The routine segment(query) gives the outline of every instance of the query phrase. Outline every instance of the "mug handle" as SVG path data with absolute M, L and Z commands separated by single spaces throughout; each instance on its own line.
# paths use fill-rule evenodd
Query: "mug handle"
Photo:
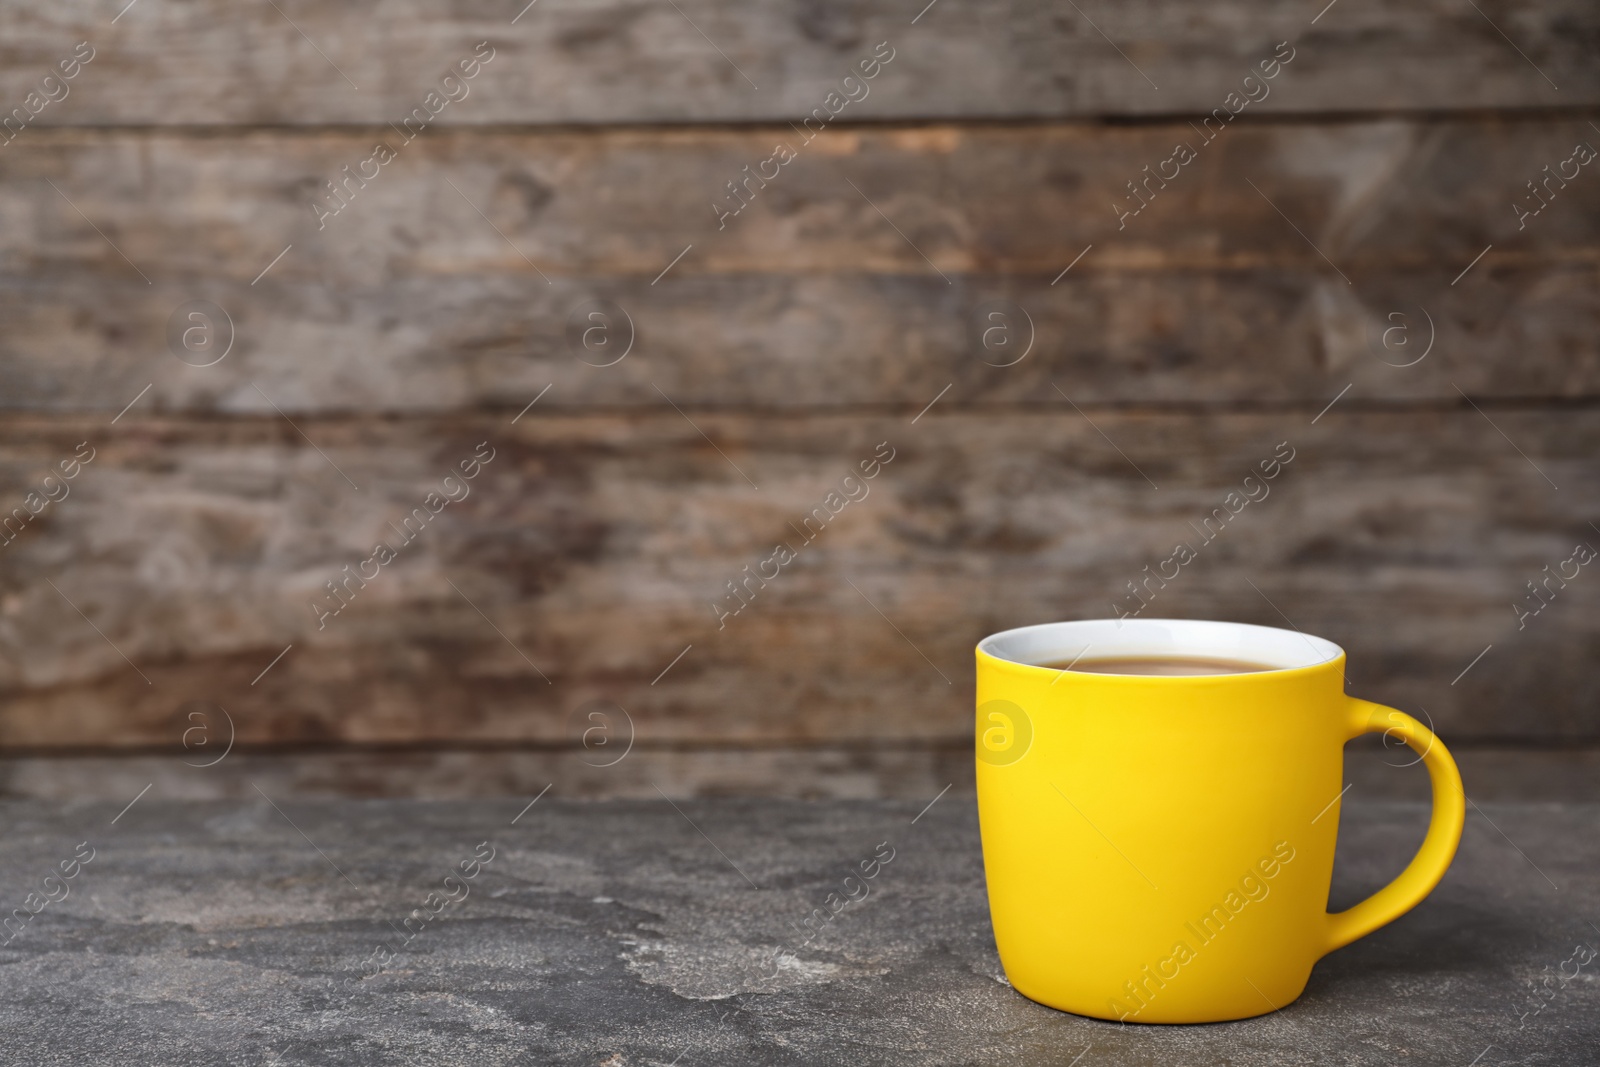
M 1347 740 L 1368 733 L 1393 734 L 1419 753 L 1430 776 L 1432 791 L 1432 814 L 1426 836 L 1416 855 L 1400 875 L 1377 893 L 1344 912 L 1329 913 L 1324 954 L 1344 946 L 1397 919 L 1422 901 L 1442 879 L 1456 852 L 1464 826 L 1465 798 L 1459 771 L 1447 749 L 1426 726 L 1403 712 L 1364 700 L 1349 698 Z

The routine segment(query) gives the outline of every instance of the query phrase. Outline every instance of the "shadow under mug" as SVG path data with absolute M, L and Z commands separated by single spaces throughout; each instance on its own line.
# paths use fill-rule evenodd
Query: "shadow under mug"
M 1292 631 L 1226 622 L 1128 619 L 1066 622 L 1013 629 L 987 637 L 977 647 L 977 795 L 991 915 L 999 954 L 1011 986 L 1035 1001 L 1076 1014 L 1106 1019 L 1159 1023 L 1199 1023 L 1248 1018 L 1281 1008 L 1301 995 L 1316 960 L 1392 921 L 1419 903 L 1444 876 L 1459 843 L 1466 807 L 1459 772 L 1443 744 L 1422 724 L 1404 713 L 1344 694 L 1344 651 L 1331 642 Z M 1393 883 L 1347 911 L 1327 913 L 1342 790 L 1343 745 L 1369 731 L 1390 734 L 1418 751 L 1431 777 L 1434 809 L 1419 853 Z M 1269 668 L 1252 673 L 1198 676 L 1137 676 L 1064 671 L 1037 665 L 1090 657 L 1205 657 L 1249 662 Z

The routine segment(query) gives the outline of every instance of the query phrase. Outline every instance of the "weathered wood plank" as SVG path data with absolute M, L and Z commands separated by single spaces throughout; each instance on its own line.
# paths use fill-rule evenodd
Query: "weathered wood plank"
M 1294 58 L 1256 108 L 1275 112 L 1580 106 L 1600 101 L 1600 11 L 1580 0 L 1464 5 L 1438 0 L 1420 4 L 1288 4 L 1243 0 L 1197 6 L 1153 1 L 1071 6 L 955 0 L 887 6 L 851 0 L 804 3 L 692 2 L 674 6 L 638 0 L 539 0 L 480 0 L 441 7 L 412 0 L 241 5 L 223 3 L 143 4 L 118 16 L 123 4 L 78 1 L 35 6 L 12 0 L 0 8 L 4 42 L 0 97 L 14 107 L 82 40 L 97 50 L 62 100 L 39 111 L 39 124 L 298 124 L 382 122 L 408 114 L 478 42 L 490 41 L 495 57 L 468 87 L 469 95 L 440 112 L 441 124 L 782 120 L 810 113 L 883 41 L 895 56 L 841 120 L 1209 113 L 1284 41 L 1293 41 Z
M 1132 609 L 1127 583 L 1192 541 L 1198 557 L 1156 595 L 1147 613 L 1293 623 L 1350 649 L 1352 690 L 1430 716 L 1450 739 L 1595 738 L 1600 732 L 1592 569 L 1584 566 L 1521 631 L 1513 604 L 1533 605 L 1524 583 L 1561 568 L 1579 541 L 1600 547 L 1592 522 L 1598 425 L 1593 411 L 1431 411 L 1228 414 L 1096 414 L 1093 426 L 1063 404 L 1057 413 L 990 412 L 786 417 L 660 414 L 344 420 L 264 420 L 181 421 L 131 414 L 118 423 L 17 415 L 0 427 L 5 501 L 21 503 L 49 467 L 89 440 L 95 456 L 0 556 L 0 742 L 11 748 L 177 743 L 188 700 L 227 707 L 244 742 L 572 741 L 580 733 L 572 713 L 590 700 L 616 700 L 650 742 L 957 741 L 970 727 L 970 646 L 986 632 L 1013 625 Z M 311 604 L 346 564 L 359 569 L 379 539 L 400 544 L 395 527 L 483 440 L 497 450 L 461 500 L 442 510 L 324 626 Z M 1296 454 L 1269 488 L 1206 544 L 1195 527 L 1286 440 Z M 882 441 L 895 457 L 807 543 L 797 528 Z M 785 541 L 797 554 L 737 615 L 719 618 L 718 599 Z
M 74 803 L 96 800 L 124 803 L 153 782 L 151 796 L 196 800 L 248 800 L 259 803 L 260 793 L 303 800 L 339 797 L 437 799 L 479 799 L 491 796 L 519 797 L 518 806 L 549 787 L 551 799 L 637 799 L 771 796 L 810 799 L 902 799 L 924 804 L 950 786 L 947 800 L 971 796 L 975 789 L 971 741 L 940 745 L 896 745 L 891 738 L 858 745 L 652 747 L 642 740 L 619 762 L 605 767 L 599 752 L 573 744 L 565 748 L 433 744 L 413 750 L 332 748 L 287 752 L 253 751 L 238 744 L 218 765 L 203 766 L 222 754 L 226 722 L 213 708 L 209 719 L 183 720 L 190 728 L 204 722 L 211 736 L 206 747 L 194 733 L 189 752 L 48 755 L 0 756 L 0 796 Z M 1600 748 L 1574 746 L 1565 750 L 1454 746 L 1451 751 L 1475 800 L 1532 803 L 1600 803 Z M 1377 744 L 1358 742 L 1346 749 L 1345 772 L 1353 798 L 1429 802 L 1428 776 L 1406 756 Z
M 1112 203 L 1123 183 L 1195 133 L 1185 124 L 1096 129 L 1069 126 L 887 129 L 820 136 L 721 231 L 710 205 L 719 184 L 793 133 L 783 130 L 572 133 L 425 132 L 319 231 L 310 204 L 323 177 L 361 159 L 381 133 L 224 134 L 43 131 L 24 152 L 0 158 L 1 404 L 14 409 L 118 409 L 153 382 L 147 402 L 177 411 L 320 411 L 422 411 L 484 406 L 519 408 L 550 383 L 549 406 L 659 406 L 658 387 L 680 403 L 793 407 L 924 402 L 927 391 L 956 381 L 955 403 L 1055 401 L 1050 381 L 1090 402 L 1320 401 L 1353 381 L 1370 397 L 1413 398 L 1594 396 L 1600 376 L 1598 177 L 1587 167 L 1520 231 L 1511 203 L 1526 181 L 1580 140 L 1600 141 L 1584 123 L 1544 118 L 1510 124 L 1470 121 L 1246 126 L 1227 131 L 1121 229 Z M 231 316 L 236 344 L 222 363 L 198 370 L 166 354 L 175 309 L 192 299 L 211 299 Z M 609 350 L 582 351 L 583 308 L 602 296 L 628 312 L 638 341 L 621 364 L 599 368 L 626 340 L 621 319 Z M 994 301 L 1021 306 L 1037 342 L 1024 362 L 982 344 Z M 1432 335 L 1432 358 L 1402 370 Z
M 5 162 L 3 255 L 8 269 L 97 268 L 109 277 L 143 281 L 73 207 L 74 203 L 151 279 L 222 277 L 249 285 L 289 240 L 298 246 L 266 276 L 273 282 L 362 287 L 408 272 L 432 278 L 512 274 L 530 286 L 552 277 L 634 275 L 652 281 L 691 242 L 697 248 L 668 275 L 673 280 L 710 273 L 1005 273 L 1054 278 L 1090 241 L 1100 246 L 1082 269 L 1150 270 L 1306 267 L 1335 280 L 1401 264 L 1430 268 L 1445 287 L 1490 241 L 1500 264 L 1560 258 L 1593 263 L 1600 240 L 1593 166 L 1572 165 L 1568 186 L 1553 185 L 1549 205 L 1520 228 L 1515 202 L 1537 205 L 1525 184 L 1600 137 L 1581 119 L 1543 118 L 1510 123 L 1464 120 L 1239 125 L 1206 142 L 1188 122 L 1101 128 L 1066 125 L 884 128 L 821 134 L 808 144 L 791 129 L 562 132 L 437 131 L 403 144 L 392 130 L 189 134 L 155 131 L 53 131 Z M 781 143 L 797 154 L 766 186 L 750 176 L 742 215 L 718 218 L 742 204 L 726 187 L 772 157 Z M 378 142 L 397 152 L 369 183 L 347 185 L 343 208 L 326 187 L 334 178 L 351 184 Z M 1197 157 L 1163 188 L 1152 170 L 1174 155 L 1175 143 L 1192 146 Z M 1142 215 L 1128 184 L 1150 180 Z
M 1319 407 L 1348 384 L 1358 401 L 1459 400 L 1456 385 L 1478 398 L 1593 398 L 1600 388 L 1600 288 L 1593 265 L 1560 264 L 1493 268 L 1482 285 L 1431 288 L 1437 276 L 1396 270 L 1356 293 L 1311 271 L 1258 269 L 1155 274 L 1093 270 L 1053 288 L 1043 279 L 954 274 L 954 287 L 936 278 L 875 274 L 702 276 L 653 287 L 644 279 L 563 279 L 553 288 L 485 277 L 477 282 L 402 279 L 391 288 L 330 295 L 309 285 L 221 288 L 197 283 L 233 315 L 236 348 L 216 367 L 187 367 L 165 352 L 164 319 L 187 298 L 174 286 L 153 297 L 141 283 L 89 287 L 73 280 L 0 292 L 0 404 L 13 410 L 119 410 L 150 384 L 140 406 L 193 411 L 271 411 L 268 399 L 288 411 L 413 411 L 495 407 L 513 414 L 537 396 L 540 408 L 664 407 L 663 394 L 682 405 L 800 410 L 862 405 L 920 407 L 948 383 L 954 386 L 941 404 L 1059 405 L 1053 383 L 1079 403 L 1210 405 L 1292 403 Z M 629 330 L 620 316 L 613 334 L 594 333 L 592 352 L 566 337 L 565 321 L 601 292 L 628 313 L 636 338 L 632 351 L 615 366 L 591 365 L 625 349 Z M 1023 352 L 1031 320 L 1035 345 L 1015 366 L 994 334 L 992 351 L 983 345 L 985 310 L 1006 302 L 1025 310 L 1028 320 L 1010 311 L 1011 351 Z

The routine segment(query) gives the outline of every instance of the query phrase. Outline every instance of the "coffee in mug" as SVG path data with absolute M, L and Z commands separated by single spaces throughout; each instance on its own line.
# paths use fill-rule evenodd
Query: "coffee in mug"
M 1240 674 L 1271 670 L 1271 666 L 1247 661 L 1208 657 L 1176 656 L 1167 657 L 1145 656 L 1139 657 L 1082 658 L 1078 660 L 1040 664 L 1048 669 L 1067 670 L 1100 674 L 1147 676 L 1191 676 Z

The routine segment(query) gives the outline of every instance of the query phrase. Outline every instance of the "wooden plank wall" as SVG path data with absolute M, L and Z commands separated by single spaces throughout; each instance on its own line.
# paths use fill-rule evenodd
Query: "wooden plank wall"
M 1584 566 L 1533 616 L 1527 586 L 1599 539 L 1600 173 L 1574 146 L 1600 144 L 1600 9 L 1589 3 L 1126 4 L 765 2 L 643 0 L 249 5 L 0 2 L 0 102 L 14 117 L 0 158 L 0 500 L 16 527 L 0 535 L 0 742 L 10 754 L 174 749 L 195 703 L 228 707 L 243 747 L 365 746 L 434 751 L 574 745 L 589 701 L 626 707 L 644 748 L 958 750 L 970 737 L 971 645 L 994 628 L 1130 609 L 1129 582 L 1170 554 L 1262 458 L 1293 452 L 1268 497 L 1244 509 L 1144 613 L 1296 625 L 1347 647 L 1354 691 L 1428 716 L 1458 744 L 1571 744 L 1600 742 L 1600 573 Z M 734 616 L 727 586 L 782 543 L 796 556 Z M 801 520 L 874 456 L 877 474 L 808 542 Z M 400 547 L 334 616 L 326 584 L 373 555 L 378 540 Z M 395 527 L 421 506 L 425 529 L 404 545 Z M 443 483 L 476 455 L 474 479 Z

